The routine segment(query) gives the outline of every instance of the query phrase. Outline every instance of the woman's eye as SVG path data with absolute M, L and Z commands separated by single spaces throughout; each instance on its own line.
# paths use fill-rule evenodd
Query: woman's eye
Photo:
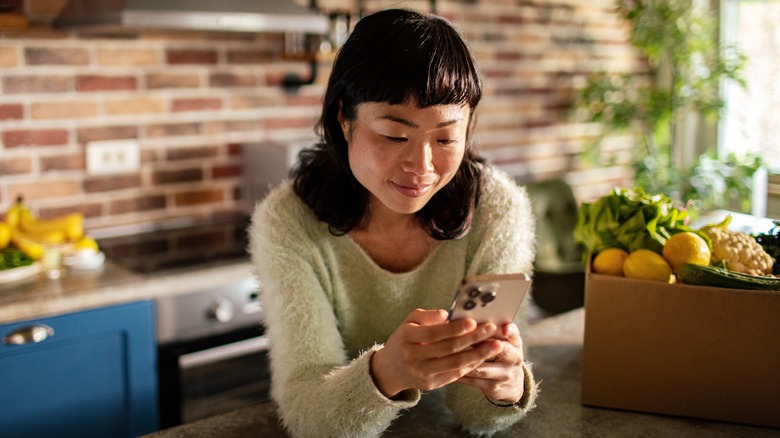
M 448 139 L 440 139 L 436 141 L 439 142 L 437 143 L 444 145 L 451 145 L 456 143 L 457 142 L 456 140 Z
M 406 138 L 402 137 L 399 137 L 385 136 L 388 141 L 395 143 L 402 143 L 406 141 Z

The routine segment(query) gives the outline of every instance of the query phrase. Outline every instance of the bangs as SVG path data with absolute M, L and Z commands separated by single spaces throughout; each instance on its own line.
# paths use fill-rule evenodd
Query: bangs
M 481 98 L 480 79 L 473 60 L 461 37 L 444 21 L 437 17 L 421 17 L 426 23 L 419 23 L 410 33 L 409 28 L 389 26 L 387 37 L 364 49 L 361 57 L 351 59 L 362 59 L 361 66 L 352 71 L 360 72 L 359 76 L 345 78 L 345 100 L 352 104 L 367 102 L 387 102 L 391 104 L 407 103 L 413 99 L 421 107 L 454 104 L 475 108 Z

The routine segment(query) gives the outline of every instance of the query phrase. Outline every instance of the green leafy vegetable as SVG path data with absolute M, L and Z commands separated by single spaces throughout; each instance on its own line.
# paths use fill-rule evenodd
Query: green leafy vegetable
M 585 247 L 584 256 L 611 247 L 618 247 L 630 252 L 643 248 L 651 250 L 661 254 L 663 246 L 671 235 L 685 231 L 690 231 L 699 234 L 710 244 L 710 239 L 703 233 L 691 229 L 684 223 L 689 213 L 685 210 L 676 208 L 670 198 L 662 194 L 651 195 L 639 188 L 628 189 L 616 188 L 607 195 L 592 203 L 583 203 L 578 210 L 578 217 L 574 232 L 574 239 Z
M 7 247 L 0 251 L 0 271 L 19 267 L 31 265 L 33 260 L 17 248 L 13 247 Z

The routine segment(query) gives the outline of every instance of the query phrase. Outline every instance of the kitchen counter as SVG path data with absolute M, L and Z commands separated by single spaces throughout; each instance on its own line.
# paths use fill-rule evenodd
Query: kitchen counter
M 251 276 L 251 264 L 247 261 L 235 261 L 228 263 L 217 263 L 200 266 L 196 269 L 191 269 L 146 275 L 134 273 L 118 266 L 109 259 L 99 268 L 92 270 L 69 270 L 61 279 L 51 280 L 41 274 L 25 279 L 0 285 L 0 324 L 27 319 L 46 317 L 83 310 L 195 291 L 224 283 L 225 279 L 237 279 Z
M 541 389 L 536 408 L 523 420 L 495 437 L 531 436 L 536 437 L 628 436 L 663 437 L 671 436 L 744 437 L 778 437 L 780 430 L 718 422 L 586 407 L 580 404 L 581 356 L 583 342 L 584 310 L 580 309 L 545 319 L 538 323 L 530 325 L 525 340 L 528 350 L 528 359 L 535 363 L 535 375 L 541 382 Z M 151 434 L 145 438 L 251 437 L 286 437 L 278 423 L 273 402 L 266 402 L 237 411 Z M 411 437 L 439 437 L 468 436 L 458 428 L 452 416 L 444 406 L 440 390 L 425 394 L 417 406 L 401 415 L 384 436 Z

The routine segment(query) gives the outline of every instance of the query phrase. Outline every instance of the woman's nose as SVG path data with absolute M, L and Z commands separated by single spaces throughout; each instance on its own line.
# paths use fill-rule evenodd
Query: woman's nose
M 402 167 L 404 171 L 418 175 L 424 175 L 431 172 L 433 170 L 432 157 L 432 149 L 429 143 L 425 143 L 421 144 L 409 144 Z

